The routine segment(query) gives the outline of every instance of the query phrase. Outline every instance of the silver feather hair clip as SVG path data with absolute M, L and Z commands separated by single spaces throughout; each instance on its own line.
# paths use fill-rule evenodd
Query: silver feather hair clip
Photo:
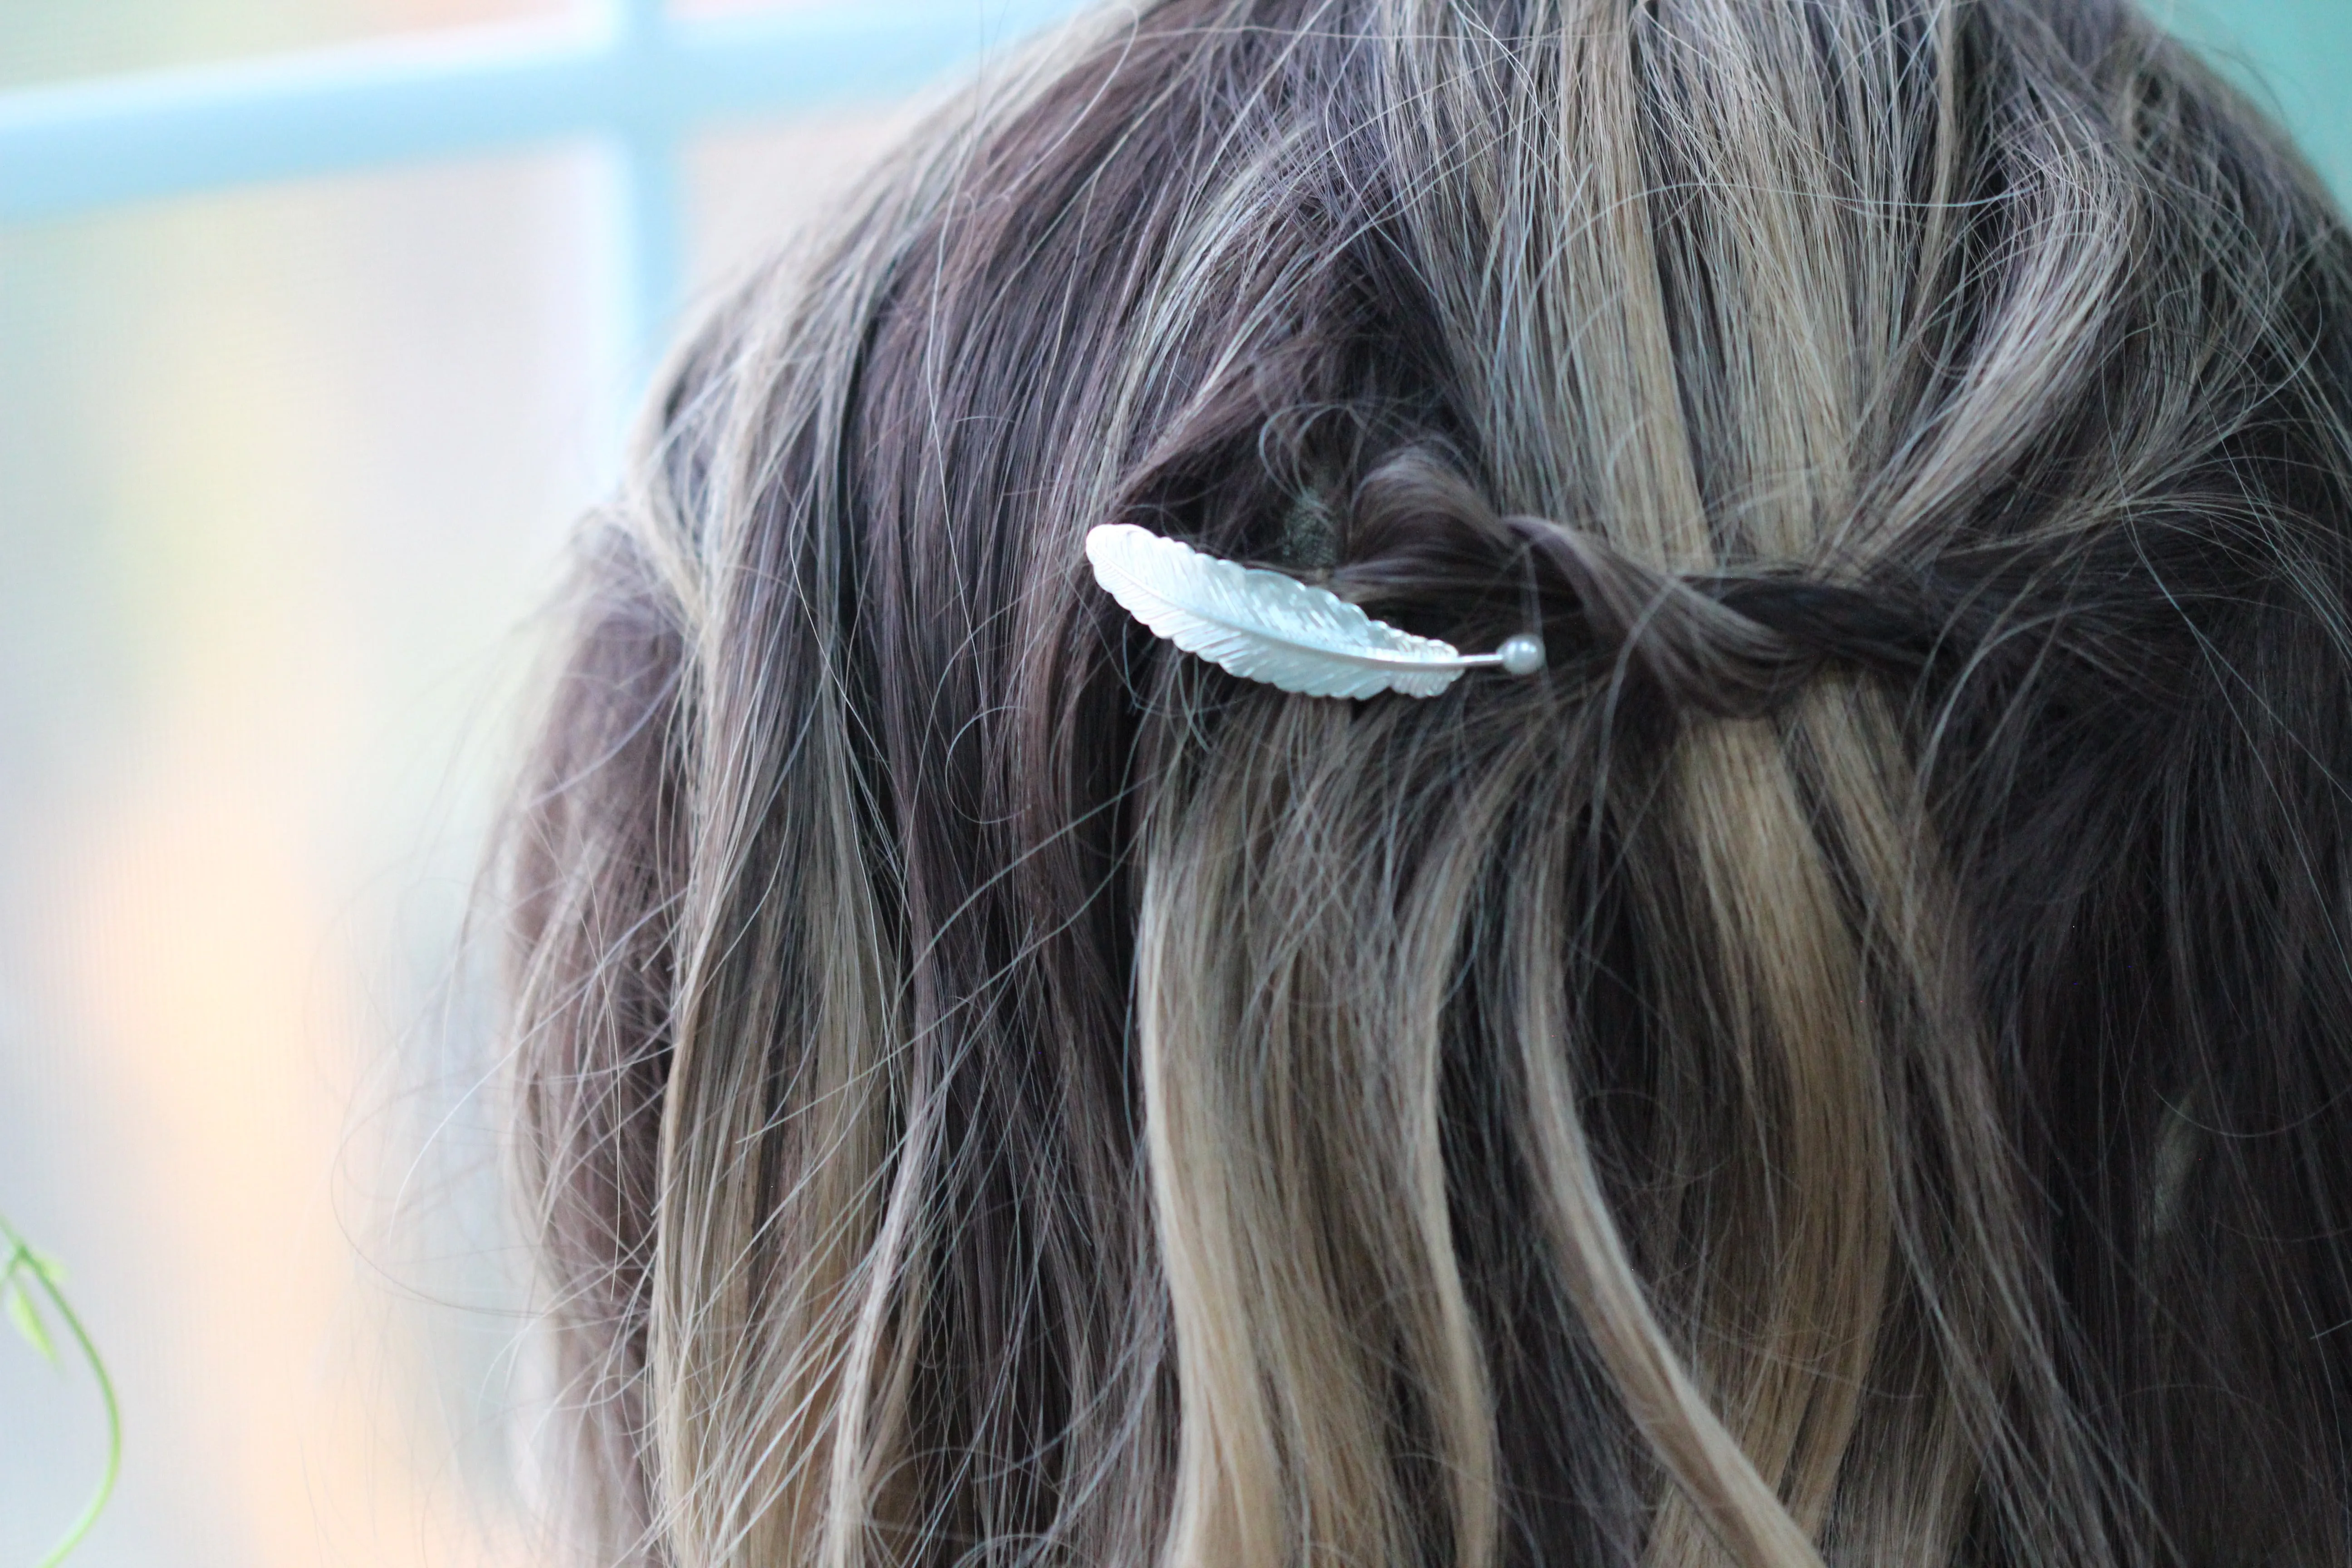
M 1162 638 L 1240 677 L 1313 697 L 1363 699 L 1391 690 L 1421 698 L 1438 696 L 1469 670 L 1492 668 L 1515 676 L 1530 676 L 1544 668 L 1545 651 L 1539 638 L 1524 633 L 1507 639 L 1494 654 L 1465 655 L 1444 641 L 1420 637 L 1379 620 L 1332 593 L 1271 571 L 1244 567 L 1129 523 L 1094 526 L 1085 546 L 1098 584 L 1135 618 Z

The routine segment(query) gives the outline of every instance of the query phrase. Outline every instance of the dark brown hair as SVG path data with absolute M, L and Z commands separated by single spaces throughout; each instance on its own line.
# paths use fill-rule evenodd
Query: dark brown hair
M 2123 0 L 1169 0 L 1097 16 L 930 123 L 822 243 L 739 291 L 677 358 L 625 494 L 583 536 L 576 626 L 509 839 L 520 1121 L 576 1464 L 565 1496 L 587 1558 L 689 1568 L 966 1564 L 2312 1564 L 2349 1552 L 2352 1258 L 2352 255 L 2333 205 L 2272 130 Z M 1538 679 L 1466 679 L 1435 700 L 1316 700 L 1235 679 L 1160 644 L 1092 584 L 1080 541 L 1112 520 L 1318 580 L 1404 626 L 1475 647 L 1536 625 L 1552 653 Z

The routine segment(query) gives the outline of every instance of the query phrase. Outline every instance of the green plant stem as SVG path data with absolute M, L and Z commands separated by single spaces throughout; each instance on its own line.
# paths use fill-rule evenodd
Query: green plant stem
M 77 1314 L 30 1247 L 5 1219 L 0 1216 L 0 1238 L 10 1249 L 6 1275 L 13 1277 L 20 1267 L 30 1275 L 79 1347 L 99 1387 L 107 1419 L 108 1439 L 104 1471 L 94 1495 L 58 1544 L 41 1559 L 37 1568 L 58 1568 L 89 1533 L 108 1503 L 121 1470 L 121 1425 L 118 1395 L 101 1356 Z

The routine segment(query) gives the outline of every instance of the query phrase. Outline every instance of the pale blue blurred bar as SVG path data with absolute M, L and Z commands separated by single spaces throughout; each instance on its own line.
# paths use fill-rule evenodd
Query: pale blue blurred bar
M 696 124 L 913 91 L 984 48 L 1014 40 L 1077 10 L 1076 0 L 905 0 L 666 22 L 641 4 L 599 29 L 464 31 L 369 47 L 0 93 L 0 223 L 19 223 L 228 186 L 489 151 L 583 134 L 678 136 Z
M 1068 16 L 1080 0 L 877 0 L 686 21 L 667 16 L 661 0 L 608 0 L 590 26 L 457 30 L 351 48 L 0 93 L 0 224 L 23 223 L 234 186 L 472 154 L 582 136 L 603 140 L 614 152 L 618 185 L 619 335 L 630 384 L 652 365 L 682 297 L 686 267 L 679 148 L 692 129 L 718 121 L 907 94 L 974 57 Z
M 623 385 L 633 387 L 654 370 L 684 294 L 687 263 L 679 133 L 673 116 L 641 111 L 621 126 L 612 142 L 619 198 L 614 207 L 612 243 L 619 266 L 613 310 L 624 353 Z M 624 72 L 650 80 L 664 70 L 668 41 L 667 0 L 605 0 L 605 20 Z

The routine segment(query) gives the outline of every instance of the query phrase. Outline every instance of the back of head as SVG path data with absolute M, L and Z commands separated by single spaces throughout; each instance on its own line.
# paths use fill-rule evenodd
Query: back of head
M 1096 19 L 994 99 L 940 115 L 814 258 L 743 289 L 678 358 L 628 491 L 585 537 L 577 627 L 511 837 L 521 1104 L 579 1459 L 572 1497 L 595 1561 L 717 1564 L 2062 1564 L 2342 1562 L 2352 1496 L 2352 981 L 2341 923 L 2351 912 L 2352 256 L 2331 205 L 2273 134 L 2122 0 L 1166 0 Z M 1397 626 L 1472 646 L 1540 628 L 1549 666 L 1421 700 L 1320 700 L 1237 679 L 1154 640 L 1093 584 L 1080 542 L 1117 520 L 1320 583 Z

